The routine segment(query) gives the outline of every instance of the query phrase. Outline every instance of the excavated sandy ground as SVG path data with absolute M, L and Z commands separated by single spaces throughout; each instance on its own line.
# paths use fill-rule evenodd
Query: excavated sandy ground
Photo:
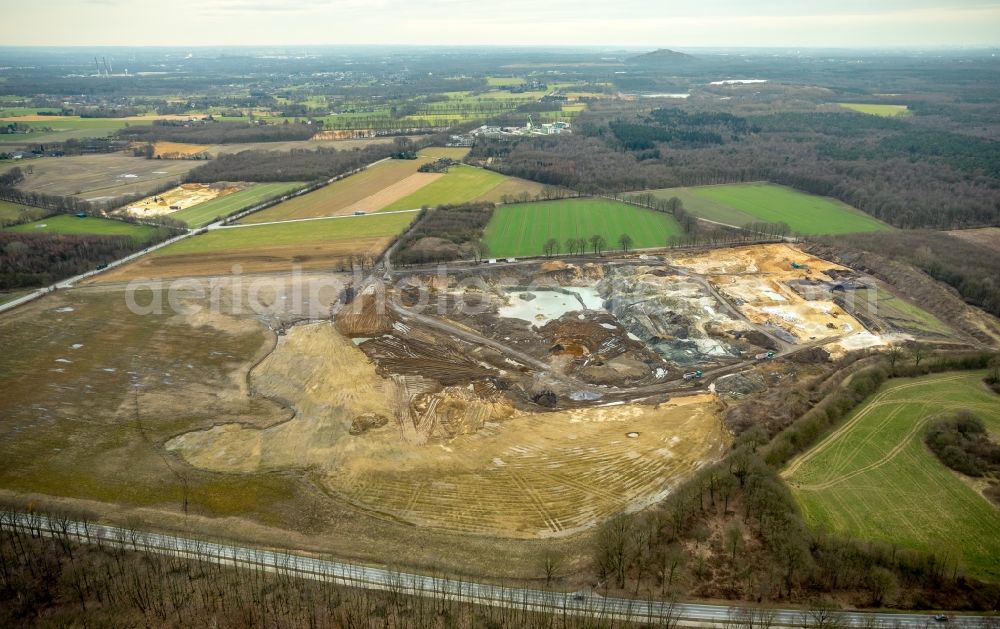
M 785 330 L 800 341 L 844 336 L 864 332 L 864 327 L 854 318 L 832 301 L 805 299 L 786 284 L 792 280 L 808 280 L 831 281 L 828 270 L 847 271 L 845 267 L 814 257 L 786 244 L 773 244 L 760 246 L 716 250 L 693 256 L 681 257 L 671 260 L 674 265 L 707 275 L 710 282 L 741 310 L 743 314 L 754 323 L 771 325 Z M 797 269 L 792 267 L 792 263 L 806 267 Z
M 162 193 L 145 198 L 124 208 L 121 212 L 139 218 L 165 215 L 180 210 L 239 191 L 242 187 L 234 185 L 224 187 L 195 183 L 187 183 Z
M 673 257 L 670 261 L 673 265 L 690 269 L 700 274 L 713 275 L 746 274 L 765 274 L 782 279 L 799 279 L 809 277 L 826 277 L 822 272 L 828 270 L 850 270 L 845 267 L 833 263 L 807 254 L 788 244 L 766 244 L 713 250 L 695 255 Z M 810 269 L 794 269 L 790 266 L 792 262 L 808 265 Z
M 154 143 L 154 156 L 166 159 L 182 159 L 194 155 L 207 152 L 210 147 L 207 145 L 162 141 Z
M 455 387 L 429 394 L 420 379 L 381 379 L 366 356 L 328 322 L 293 327 L 279 342 L 275 352 L 256 369 L 251 380 L 257 392 L 290 403 L 296 414 L 292 420 L 264 429 L 228 424 L 175 437 L 166 446 L 195 466 L 221 472 L 251 472 L 309 468 L 326 491 L 380 517 L 446 530 L 524 538 L 566 535 L 588 527 L 613 514 L 651 504 L 705 462 L 719 457 L 729 439 L 716 413 L 718 403 L 711 394 L 682 398 L 657 406 L 624 405 L 551 413 L 517 413 L 501 399 L 483 400 L 466 388 Z M 348 434 L 353 419 L 364 413 L 383 415 L 389 423 L 357 436 Z

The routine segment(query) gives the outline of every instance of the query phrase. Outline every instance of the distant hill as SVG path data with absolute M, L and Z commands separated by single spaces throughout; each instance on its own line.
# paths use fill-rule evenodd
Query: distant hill
M 670 62 L 684 62 L 694 60 L 694 56 L 668 49 L 659 49 L 651 52 L 626 59 L 626 63 L 645 64 L 656 64 Z

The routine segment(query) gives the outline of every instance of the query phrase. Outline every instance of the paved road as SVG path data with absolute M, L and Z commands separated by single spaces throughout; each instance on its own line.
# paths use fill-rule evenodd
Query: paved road
M 617 619 L 651 623 L 676 623 L 694 626 L 721 626 L 738 614 L 740 610 L 724 605 L 668 602 L 605 597 L 592 592 L 570 593 L 479 583 L 444 577 L 436 577 L 328 560 L 300 554 L 219 543 L 166 534 L 131 530 L 118 527 L 47 518 L 36 514 L 4 513 L 0 518 L 0 527 L 16 526 L 46 536 L 64 535 L 81 542 L 117 546 L 143 552 L 184 557 L 196 560 L 280 573 L 348 586 L 471 603 L 608 619 Z M 900 614 L 845 612 L 836 614 L 841 623 L 862 627 L 898 627 L 906 629 L 937 626 L 930 614 Z M 816 615 L 807 611 L 790 609 L 756 610 L 755 626 L 764 626 L 761 616 L 766 615 L 771 619 L 770 626 L 809 627 L 820 625 Z M 966 616 L 953 618 L 948 626 L 985 627 L 985 622 L 996 618 Z

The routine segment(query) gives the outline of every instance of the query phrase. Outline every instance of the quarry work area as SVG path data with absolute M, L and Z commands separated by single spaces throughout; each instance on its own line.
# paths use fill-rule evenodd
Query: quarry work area
M 191 183 L 186 183 L 161 193 L 144 198 L 119 210 L 121 214 L 139 218 L 144 218 L 167 215 L 173 212 L 189 208 L 198 204 L 237 192 L 246 188 L 249 184 L 241 183 L 220 182 L 211 184 Z
M 881 345 L 892 335 L 875 335 L 837 303 L 835 293 L 863 280 L 846 268 L 815 258 L 785 244 L 721 250 L 664 259 L 644 256 L 604 263 L 557 260 L 453 269 L 449 274 L 417 270 L 399 272 L 390 284 L 373 277 L 345 291 L 328 319 L 279 324 L 275 349 L 248 373 L 249 391 L 283 406 L 291 417 L 265 427 L 234 421 L 178 434 L 164 443 L 167 450 L 202 471 L 242 474 L 306 472 L 323 493 L 378 518 L 447 531 L 515 538 L 557 537 L 582 531 L 615 514 L 653 504 L 700 467 L 721 457 L 730 442 L 713 385 L 719 378 L 749 371 L 782 356 L 800 353 L 799 360 L 825 361 L 845 348 Z

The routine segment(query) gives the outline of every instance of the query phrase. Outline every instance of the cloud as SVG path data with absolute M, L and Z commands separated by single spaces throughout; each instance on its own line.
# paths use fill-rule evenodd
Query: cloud
M 774 0 L 767 2 L 731 0 L 702 0 L 696 3 L 676 0 L 617 0 L 613 3 L 593 0 L 420 0 L 175 0 L 165 3 L 160 0 L 52 0 L 45 7 L 46 29 L 14 29 L 5 38 L 7 44 L 232 45 L 386 44 L 449 45 L 669 45 L 693 47 L 886 46 L 997 45 L 1000 41 L 1000 5 L 997 0 L 840 0 Z M 5 9 L 4 16 L 12 23 L 37 23 L 42 8 L 23 1 Z M 134 26 L 150 21 L 158 25 L 154 33 Z

